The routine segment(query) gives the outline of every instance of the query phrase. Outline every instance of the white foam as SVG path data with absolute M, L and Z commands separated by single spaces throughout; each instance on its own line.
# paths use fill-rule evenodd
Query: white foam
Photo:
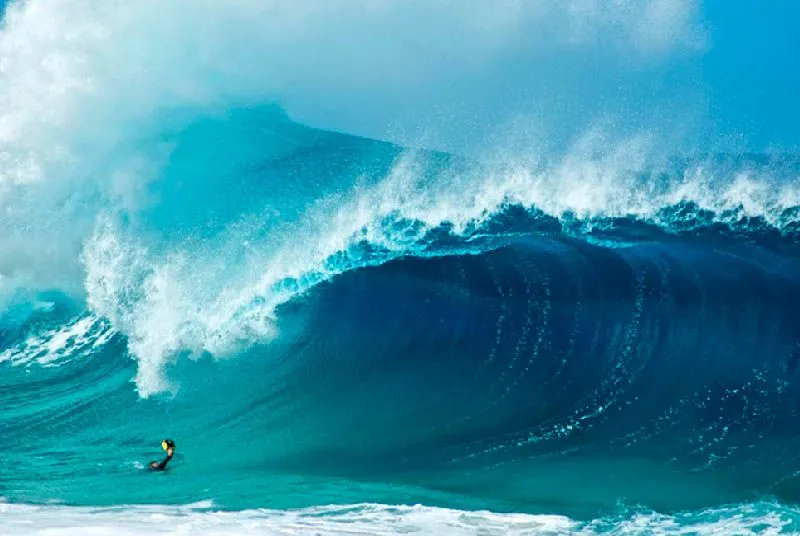
M 54 506 L 0 505 L 0 528 L 4 535 L 52 535 L 95 534 L 134 535 L 143 534 L 204 535 L 233 535 L 244 534 L 285 535 L 289 534 L 366 535 L 416 534 L 425 535 L 480 535 L 567 534 L 575 523 L 562 516 L 507 514 L 496 514 L 488 512 L 467 512 L 419 506 L 389 506 L 368 504 L 341 506 L 325 506 L 294 510 L 252 510 L 237 512 L 205 511 L 210 505 L 202 504 L 180 507 L 158 506 L 139 506 L 104 508 L 73 508 Z
M 420 506 L 397 506 L 374 504 L 361 504 L 342 506 L 321 506 L 295 510 L 274 510 L 262 509 L 233 512 L 214 511 L 210 502 L 183 506 L 121 506 L 102 508 L 0 504 L 0 531 L 6 536 L 130 535 L 151 534 L 176 535 L 236 535 L 245 534 L 284 535 L 292 534 L 371 535 L 415 534 L 437 536 L 475 536 L 630 534 L 674 535 L 753 534 L 782 534 L 798 514 L 776 505 L 759 514 L 751 505 L 704 511 L 674 517 L 651 513 L 600 519 L 588 522 L 580 522 L 558 515 L 501 514 L 484 511 L 466 511 Z
M 112 326 L 106 321 L 90 314 L 76 319 L 71 322 L 43 332 L 29 335 L 25 340 L 4 350 L 0 355 L 0 363 L 7 362 L 14 366 L 29 366 L 36 364 L 45 367 L 59 367 L 77 358 L 85 357 L 93 351 L 105 345 L 116 333 Z

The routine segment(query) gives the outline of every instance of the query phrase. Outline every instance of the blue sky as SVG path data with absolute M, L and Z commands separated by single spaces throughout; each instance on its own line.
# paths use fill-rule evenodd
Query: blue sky
M 767 148 L 772 147 L 798 150 L 800 146 L 800 35 L 797 24 L 800 19 L 800 3 L 793 0 L 773 0 L 758 2 L 753 0 L 735 1 L 714 0 L 703 3 L 703 15 L 711 35 L 711 46 L 702 59 L 704 79 L 708 89 L 712 119 L 723 133 L 744 133 L 753 148 Z

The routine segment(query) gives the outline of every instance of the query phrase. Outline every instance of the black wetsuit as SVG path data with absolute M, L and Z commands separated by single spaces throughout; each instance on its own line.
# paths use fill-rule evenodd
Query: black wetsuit
M 171 459 L 172 457 L 173 456 L 168 454 L 166 458 L 155 466 L 151 465 L 156 462 L 151 462 L 150 469 L 156 471 L 161 471 L 165 470 L 168 463 Z

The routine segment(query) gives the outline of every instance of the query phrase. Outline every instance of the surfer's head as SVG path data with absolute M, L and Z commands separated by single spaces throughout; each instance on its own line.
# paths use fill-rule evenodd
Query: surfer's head
M 172 440 L 168 439 L 164 439 L 161 444 L 163 449 L 167 452 L 167 455 L 171 457 L 173 455 L 175 447 L 175 443 Z

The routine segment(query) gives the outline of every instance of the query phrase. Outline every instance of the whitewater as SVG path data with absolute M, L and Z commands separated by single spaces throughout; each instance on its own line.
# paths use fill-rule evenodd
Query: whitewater
M 689 23 L 674 10 L 688 2 L 662 0 L 646 3 L 641 20 L 624 2 L 585 11 L 587 3 L 511 3 L 506 11 L 411 2 L 406 7 L 356 2 L 197 2 L 28 0 L 5 4 L 0 39 L 0 534 L 779 534 L 800 532 L 800 315 L 800 158 L 791 153 L 679 151 L 651 132 L 611 135 L 602 127 L 583 130 L 557 150 L 499 140 L 476 154 L 359 134 L 309 124 L 297 117 L 321 93 L 365 118 L 378 100 L 409 93 L 452 62 L 474 68 L 503 46 L 499 38 L 529 23 L 561 29 L 572 47 L 591 25 L 661 54 Z M 418 14 L 470 30 L 462 49 L 439 35 L 439 25 L 413 25 Z M 164 474 L 145 470 L 167 436 L 177 443 L 177 454 Z M 409 35 L 430 44 L 430 63 L 400 69 L 404 55 L 425 56 Z M 671 23 L 655 34 L 649 24 L 666 13 Z M 359 38 L 375 45 L 376 62 L 357 45 Z M 379 39 L 400 27 L 404 40 Z M 376 99 L 351 100 L 356 89 Z M 699 46 L 694 34 L 680 46 Z

